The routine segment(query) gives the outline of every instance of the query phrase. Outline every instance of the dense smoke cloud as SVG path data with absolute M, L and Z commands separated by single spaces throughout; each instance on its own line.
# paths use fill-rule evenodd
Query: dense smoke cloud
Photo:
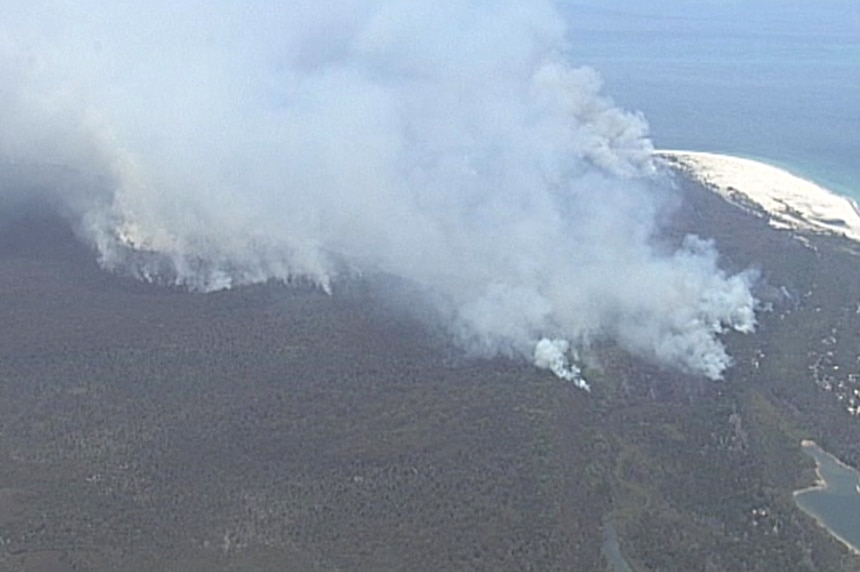
M 755 323 L 749 276 L 723 274 L 712 245 L 690 237 L 677 252 L 663 252 L 652 244 L 669 183 L 654 165 L 645 119 L 613 106 L 592 69 L 572 67 L 565 51 L 563 23 L 549 2 L 425 2 L 377 1 L 63 2 L 37 1 L 3 4 L 0 34 L 0 197 L 37 197 L 62 212 L 107 268 L 203 291 L 270 279 L 311 281 L 326 289 L 340 276 L 372 271 L 396 275 L 426 293 L 456 341 L 472 352 L 528 356 L 544 367 L 578 371 L 544 350 L 562 351 L 606 335 L 643 356 L 717 379 L 730 362 L 717 336 L 727 327 L 749 332 Z

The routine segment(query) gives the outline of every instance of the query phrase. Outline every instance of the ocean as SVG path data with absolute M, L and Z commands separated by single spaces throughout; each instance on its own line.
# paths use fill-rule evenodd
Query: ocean
M 685 2 L 678 0 L 635 2 L 628 0 L 592 1 L 563 3 L 563 11 L 569 27 L 570 58 L 576 63 L 596 68 L 605 80 L 605 93 L 626 109 L 642 112 L 650 124 L 652 138 L 657 148 L 707 151 L 739 155 L 775 164 L 819 183 L 833 191 L 860 200 L 860 3 L 855 0 L 821 0 L 814 2 L 783 0 Z

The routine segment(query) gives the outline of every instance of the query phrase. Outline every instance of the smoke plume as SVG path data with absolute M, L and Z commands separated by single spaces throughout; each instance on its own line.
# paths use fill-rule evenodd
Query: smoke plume
M 81 238 L 94 247 L 104 268 L 204 291 L 269 280 L 310 281 L 327 290 L 341 276 L 378 272 L 398 276 L 429 296 L 454 339 L 470 352 L 523 356 L 585 387 L 567 350 L 606 336 L 644 357 L 716 379 L 731 362 L 717 336 L 728 328 L 750 332 L 755 323 L 749 276 L 723 273 L 712 245 L 692 237 L 674 252 L 655 244 L 656 222 L 669 205 L 669 179 L 654 166 L 644 118 L 616 107 L 602 92 L 596 72 L 570 65 L 576 56 L 566 52 L 564 25 L 550 1 L 331 1 L 105 2 L 100 0 L 0 2 L 0 197 L 5 205 L 36 198 L 64 214 Z

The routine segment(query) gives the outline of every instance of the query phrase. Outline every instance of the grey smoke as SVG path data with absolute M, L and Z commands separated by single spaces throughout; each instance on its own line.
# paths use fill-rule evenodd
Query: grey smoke
M 272 279 L 310 281 L 327 290 L 339 276 L 371 272 L 391 273 L 429 293 L 452 336 L 470 352 L 533 357 L 541 339 L 562 350 L 608 336 L 640 355 L 716 379 L 731 362 L 718 337 L 725 330 L 751 331 L 755 324 L 749 274 L 729 275 L 719 269 L 713 245 L 691 237 L 674 253 L 655 246 L 656 221 L 668 206 L 669 179 L 654 164 L 645 119 L 618 108 L 602 93 L 598 73 L 569 64 L 576 55 L 565 53 L 564 26 L 550 1 L 319 1 L 121 2 L 36 0 L 25 3 L 1 2 L 0 55 L 0 195 L 33 194 L 54 205 L 97 250 L 103 267 L 204 291 Z

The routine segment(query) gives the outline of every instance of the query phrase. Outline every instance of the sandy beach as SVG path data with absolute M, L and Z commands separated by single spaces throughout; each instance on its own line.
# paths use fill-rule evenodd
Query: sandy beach
M 860 211 L 853 200 L 833 193 L 823 187 L 780 168 L 754 160 L 734 156 L 703 152 L 660 150 L 656 154 L 670 165 L 686 173 L 739 206 L 749 206 L 752 202 L 767 213 L 771 225 L 776 228 L 802 230 L 843 236 L 860 242 Z

